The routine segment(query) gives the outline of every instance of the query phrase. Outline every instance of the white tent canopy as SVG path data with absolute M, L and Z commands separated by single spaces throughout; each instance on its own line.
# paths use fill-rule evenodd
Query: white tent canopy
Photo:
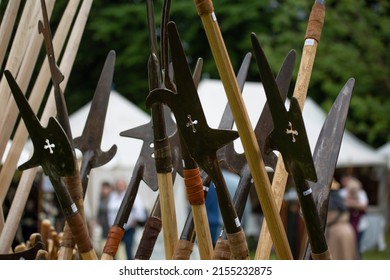
M 117 92 L 111 91 L 104 128 L 101 147 L 102 151 L 107 151 L 113 144 L 117 145 L 117 152 L 113 159 L 105 165 L 92 169 L 89 180 L 85 203 L 85 213 L 88 218 L 93 218 L 96 214 L 99 201 L 99 196 L 101 183 L 106 180 L 113 183 L 120 177 L 124 178 L 128 182 L 130 182 L 133 170 L 139 156 L 143 142 L 142 140 L 120 136 L 120 133 L 126 130 L 140 126 L 148 123 L 152 117 L 132 103 Z M 174 187 L 175 204 L 179 230 L 183 227 L 187 213 L 184 184 L 183 180 L 180 176 L 176 176 Z M 73 137 L 81 136 L 92 103 L 90 102 L 84 106 L 70 116 L 70 121 Z M 158 192 L 154 192 L 142 181 L 139 187 L 138 193 L 141 197 L 148 211 L 152 209 L 157 196 Z M 161 237 L 161 233 L 154 250 L 152 258 L 161 258 L 164 254 Z
M 134 166 L 138 158 L 142 145 L 141 140 L 119 136 L 121 132 L 150 122 L 150 116 L 118 93 L 113 90 L 110 97 L 102 140 L 102 151 L 107 151 L 113 144 L 117 145 L 118 150 L 114 158 L 108 163 L 91 171 L 85 203 L 85 212 L 87 217 L 93 217 L 97 210 L 100 186 L 103 181 L 107 180 L 113 183 L 119 177 L 123 177 L 129 182 L 131 178 Z M 384 157 L 349 133 L 345 132 L 342 144 L 338 163 L 338 167 L 351 166 L 366 166 L 384 164 Z M 198 91 L 207 120 L 210 127 L 217 128 L 226 105 L 226 95 L 221 82 L 217 80 L 211 80 L 205 79 L 199 84 Z M 243 94 L 244 101 L 253 127 L 255 126 L 266 100 L 265 94 L 261 83 L 246 82 Z M 310 144 L 313 151 L 326 114 L 308 97 L 303 112 L 305 123 Z M 176 176 L 174 190 L 176 211 L 178 223 L 178 230 L 182 229 L 187 213 L 188 204 L 186 203 L 183 178 Z M 81 136 L 90 108 L 90 102 L 70 116 L 70 121 L 73 137 Z M 153 192 L 142 181 L 139 188 L 139 193 L 149 211 L 152 207 L 158 192 Z M 243 151 L 239 138 L 235 143 L 237 152 Z M 155 253 L 158 259 L 164 253 L 160 251 Z M 160 234 L 159 239 L 160 246 L 156 247 L 163 251 Z
M 385 157 L 347 131 L 345 131 L 340 150 L 337 167 L 353 167 L 364 166 L 383 165 L 385 162 Z M 198 87 L 198 91 L 207 120 L 210 127 L 217 128 L 226 105 L 227 99 L 222 83 L 218 80 L 204 79 L 200 83 Z M 320 132 L 327 115 L 310 97 L 307 97 L 303 111 L 303 116 L 312 152 L 315 147 Z M 246 82 L 243 91 L 243 100 L 253 127 L 255 127 L 262 110 L 266 101 L 266 96 L 262 84 L 258 82 Z M 242 152 L 243 150 L 241 143 L 237 139 L 235 144 L 237 152 Z M 288 109 L 288 100 L 285 105 Z
M 390 170 L 390 142 L 388 143 L 387 143 L 377 149 L 378 153 L 379 153 L 386 157 L 388 162 L 387 165 L 388 163 L 388 167 Z
M 120 136 L 120 133 L 131 128 L 147 123 L 150 119 L 150 116 L 118 93 L 113 90 L 110 95 L 104 127 L 101 146 L 101 151 L 107 151 L 114 143 L 117 147 L 117 152 L 111 161 L 100 167 L 92 169 L 86 196 L 86 214 L 93 215 L 92 213 L 96 213 L 98 203 L 100 186 L 103 181 L 107 181 L 114 183 L 117 178 L 122 177 L 129 181 L 130 180 L 132 171 L 137 160 L 142 146 L 141 140 Z M 87 117 L 89 113 L 91 101 L 70 116 L 70 121 L 73 137 L 77 137 L 81 135 L 85 125 Z
M 111 91 L 110 96 L 102 141 L 102 151 L 106 151 L 111 148 L 112 145 L 117 145 L 118 150 L 113 159 L 101 168 L 108 169 L 112 169 L 125 168 L 129 169 L 133 167 L 138 157 L 143 141 L 120 136 L 120 133 L 131 128 L 147 123 L 150 119 L 149 115 L 115 91 Z M 90 102 L 71 115 L 70 120 L 73 137 L 80 136 L 84 128 L 85 124 L 90 108 L 91 102 Z

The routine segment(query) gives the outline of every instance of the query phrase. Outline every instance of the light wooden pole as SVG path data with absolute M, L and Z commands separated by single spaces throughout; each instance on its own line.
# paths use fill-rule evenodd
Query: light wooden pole
M 0 237 L 0 253 L 4 252 L 4 248 L 6 253 L 11 245 L 21 218 L 27 198 L 34 180 L 39 169 L 38 168 L 35 168 L 24 171 L 21 177 L 14 200 L 11 207 L 9 215 L 13 219 L 7 219 Z M 77 52 L 84 30 L 92 4 L 92 0 L 84 0 L 78 14 L 68 41 L 66 49 L 61 62 L 60 68 L 65 77 L 64 81 L 61 83 L 62 89 L 64 91 L 70 75 Z M 52 89 L 41 119 L 42 125 L 46 126 L 49 118 L 54 115 L 56 111 L 55 107 L 54 94 Z M 28 136 L 25 127 L 19 127 L 20 129 L 21 138 L 25 137 L 25 141 Z M 93 252 L 88 252 L 82 257 L 85 259 L 95 259 Z
M 303 48 L 302 56 L 299 68 L 297 79 L 294 90 L 293 96 L 297 98 L 297 99 L 302 110 L 303 109 L 308 89 L 317 49 L 318 43 L 319 42 L 324 21 L 325 11 L 324 1 L 318 1 L 316 0 L 312 8 L 305 36 L 305 42 Z M 282 156 L 279 155 L 272 183 L 272 190 L 274 195 L 278 210 L 280 210 L 284 194 L 288 176 L 288 174 L 285 168 Z M 255 255 L 255 259 L 269 259 L 270 253 L 271 253 L 272 243 L 268 222 L 266 220 L 262 225 L 257 247 Z
M 33 27 L 39 16 L 39 5 L 37 5 L 35 1 L 30 1 L 25 4 L 18 27 L 16 31 L 10 51 L 5 65 L 5 69 L 9 70 L 15 77 L 19 75 L 20 68 L 24 60 L 28 64 L 28 60 L 32 59 L 31 66 L 34 62 L 33 58 L 25 58 L 31 43 L 37 36 L 35 36 L 37 32 L 34 32 Z M 9 130 L 8 125 L 12 128 L 14 124 L 9 125 L 6 123 L 7 115 L 7 108 L 8 104 L 11 99 L 9 98 L 11 93 L 8 85 L 6 79 L 2 78 L 0 81 L 0 100 L 2 101 L 0 104 L 0 131 L 2 132 L 0 136 L 0 157 L 2 157 L 9 137 L 8 133 L 2 133 Z M 51 1 L 51 7 L 54 6 L 54 1 Z M 27 79 L 27 77 L 23 77 L 21 78 Z M 2 127 L 6 126 L 6 128 Z
M 211 0 L 194 0 L 196 7 L 203 24 L 218 70 L 220 76 L 228 99 L 244 150 L 254 181 L 257 194 L 263 210 L 264 216 L 270 227 L 270 231 L 277 255 L 279 259 L 292 259 L 292 255 L 285 230 L 274 199 L 271 190 L 271 186 L 254 132 L 238 86 L 234 71 L 229 58 L 219 27 Z
M 15 0 L 11 1 L 8 1 L 7 7 L 5 11 L 4 15 L 0 28 L 0 38 L 2 39 L 0 45 L 0 65 L 2 65 L 6 51 L 8 47 L 12 32 L 20 5 L 21 0 Z
M 28 134 L 23 122 L 17 127 L 9 153 L 0 172 L 0 202 L 3 202 L 14 174 L 21 153 L 28 137 Z M 46 59 L 41 68 L 29 98 L 30 105 L 35 112 L 38 110 L 41 103 L 50 80 L 50 70 Z M 61 52 L 65 42 L 65 40 L 68 35 L 73 19 L 78 7 L 76 2 L 72 1 L 65 11 L 64 16 L 59 23 L 58 30 L 54 39 L 54 47 L 56 51 Z M 15 101 L 10 99 L 9 106 L 9 111 L 14 113 L 18 112 Z M 54 2 L 52 0 L 48 6 L 48 9 L 52 10 Z M 25 84 L 25 88 L 21 87 L 23 91 L 28 87 Z M 4 128 L 4 132 L 11 128 Z M 17 81 L 24 82 L 17 78 Z M 9 123 L 13 120 L 9 119 Z M 37 28 L 35 33 L 38 33 Z

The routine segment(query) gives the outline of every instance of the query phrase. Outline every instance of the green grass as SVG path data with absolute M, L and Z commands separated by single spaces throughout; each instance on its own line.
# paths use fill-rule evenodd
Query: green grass
M 390 260 L 390 232 L 389 230 L 386 236 L 386 241 L 387 247 L 384 251 L 380 251 L 376 249 L 369 250 L 364 252 L 362 255 L 362 259 L 365 260 Z M 248 245 L 252 245 L 250 247 L 250 258 L 253 259 L 254 257 L 254 250 L 256 249 L 254 240 L 248 240 Z M 270 260 L 276 260 L 277 258 L 273 250 L 270 257 Z
M 365 260 L 390 260 L 390 232 L 388 232 L 386 236 L 386 241 L 387 247 L 384 251 L 380 251 L 376 249 L 365 251 L 362 255 L 362 259 Z

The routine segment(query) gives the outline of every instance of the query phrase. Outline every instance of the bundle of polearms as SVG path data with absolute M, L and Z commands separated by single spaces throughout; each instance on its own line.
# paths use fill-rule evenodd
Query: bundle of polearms
M 150 123 L 124 131 L 120 135 L 143 140 L 141 151 L 132 173 L 130 182 L 102 250 L 96 251 L 84 211 L 84 204 L 91 170 L 112 161 L 118 151 L 114 142 L 106 153 L 101 150 L 102 133 L 114 74 L 115 50 L 108 53 L 90 108 L 90 112 L 81 136 L 73 139 L 64 93 L 69 76 L 92 4 L 92 0 L 69 0 L 53 39 L 49 19 L 55 0 L 26 1 L 21 17 L 16 17 L 21 1 L 9 1 L 1 25 L 2 37 L 1 48 L 5 50 L 15 33 L 4 71 L 4 79 L 0 80 L 1 110 L 1 151 L 14 130 L 12 149 L 2 167 L 0 177 L 2 203 L 7 193 L 16 169 L 23 170 L 12 205 L 5 221 L 1 207 L 0 240 L 0 259 L 80 259 L 85 260 L 114 259 L 124 235 L 126 223 L 133 208 L 141 180 L 158 195 L 144 227 L 135 256 L 139 260 L 150 259 L 158 236 L 162 230 L 165 259 L 189 260 L 196 243 L 201 260 L 226 260 L 269 259 L 272 246 L 278 259 L 289 260 L 293 257 L 280 214 L 280 210 L 288 176 L 294 180 L 305 226 L 303 259 L 331 259 L 324 232 L 330 188 L 337 160 L 355 79 L 350 79 L 341 90 L 323 126 L 312 156 L 301 112 L 306 96 L 325 15 L 324 1 L 315 1 L 310 14 L 297 78 L 289 110 L 284 106 L 295 63 L 295 51 L 289 52 L 275 79 L 256 34 L 251 34 L 252 52 L 246 55 L 236 78 L 228 55 L 211 0 L 194 0 L 195 6 L 204 28 L 228 101 L 218 129 L 210 128 L 197 93 L 197 86 L 200 80 L 203 60 L 199 59 L 195 71 L 191 73 L 175 22 L 169 20 L 171 2 L 163 0 L 160 31 L 160 46 L 158 46 L 152 0 L 148 0 L 146 7 L 151 52 L 147 63 L 149 88 L 146 105 L 151 111 Z M 34 179 L 40 170 L 48 176 L 56 194 L 64 220 L 63 230 L 58 232 L 48 219 L 40 221 L 39 230 L 24 243 L 11 248 Z M 241 95 L 253 53 L 267 98 L 267 104 L 262 111 L 255 129 L 253 130 Z M 241 221 L 251 186 L 254 187 L 264 215 L 256 250 L 251 254 Z M 212 242 L 205 202 L 210 186 L 215 186 L 219 207 L 223 222 L 223 230 L 214 246 Z M 177 174 L 184 178 L 187 200 L 191 207 L 179 238 L 173 189 Z M 43 62 L 28 101 L 25 93 L 43 41 L 47 59 Z M 231 198 L 221 169 L 228 169 L 241 177 L 235 195 Z M 33 155 L 28 161 L 17 167 L 17 161 L 29 136 L 33 146 Z M 52 88 L 40 121 L 36 114 L 51 80 Z M 244 149 L 243 154 L 235 153 L 233 142 L 240 139 Z M 266 167 L 273 169 L 272 185 Z M 23 121 L 18 124 L 16 105 Z M 76 155 L 76 148 L 83 153 L 80 161 Z M 328 163 L 326 168 L 315 168 L 322 162 Z M 19 18 L 19 23 L 14 33 L 14 22 Z M 60 66 L 55 57 L 62 57 Z M 232 129 L 235 122 L 238 131 Z M 278 157 L 273 150 L 281 152 Z

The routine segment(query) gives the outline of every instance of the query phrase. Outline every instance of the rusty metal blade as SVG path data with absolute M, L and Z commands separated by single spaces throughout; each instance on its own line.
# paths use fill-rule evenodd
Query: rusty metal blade
M 57 178 L 72 175 L 75 168 L 72 149 L 69 141 L 64 131 L 58 122 L 54 118 L 50 118 L 46 128 L 42 127 L 38 119 L 31 108 L 28 102 L 11 73 L 5 69 L 4 74 L 8 82 L 22 117 L 28 131 L 34 147 L 34 152 L 30 160 L 20 166 L 19 169 L 23 170 L 41 165 L 46 175 Z
M 83 156 L 80 169 L 80 177 L 85 191 L 86 188 L 88 175 L 91 169 L 104 165 L 112 159 L 116 153 L 117 149 L 117 145 L 113 145 L 108 151 L 104 152 L 101 149 L 101 144 L 108 104 L 111 91 L 114 72 L 115 60 L 115 51 L 110 51 L 107 57 L 97 85 L 86 122 L 81 136 L 74 139 L 75 148 L 79 149 L 82 152 Z
M 261 78 L 267 98 L 268 105 L 273 119 L 274 129 L 267 140 L 268 152 L 277 149 L 282 153 L 287 171 L 291 174 L 295 170 L 299 170 L 305 180 L 316 181 L 317 179 L 310 148 L 300 108 L 297 100 L 293 97 L 290 103 L 290 108 L 288 112 L 280 95 L 279 90 L 265 55 L 255 34 L 252 32 L 251 39 L 254 52 Z
M 252 177 L 244 154 L 238 154 L 234 149 L 233 145 L 230 143 L 224 148 L 226 157 L 230 168 L 240 176 L 240 179 L 235 193 L 233 198 L 233 202 L 239 219 L 242 219 L 246 203 L 249 195 L 250 189 L 253 186 Z M 267 102 L 263 108 L 262 112 L 255 128 L 255 133 L 264 161 L 265 165 L 274 169 L 276 165 L 277 157 L 273 152 L 266 154 L 264 151 L 265 140 L 267 136 L 273 129 L 272 117 Z M 287 55 L 276 78 L 276 82 L 280 91 L 282 99 L 285 100 L 287 96 L 295 63 L 295 51 L 290 51 Z M 221 238 L 226 240 L 227 238 L 225 230 L 221 234 Z
M 146 105 L 150 107 L 153 104 L 158 102 L 167 104 L 171 109 L 175 116 L 179 131 L 188 149 L 189 153 L 202 169 L 207 173 L 217 186 L 218 201 L 224 208 L 220 207 L 222 216 L 228 232 L 235 233 L 242 231 L 240 224 L 237 224 L 237 216 L 231 202 L 223 176 L 218 164 L 216 154 L 217 150 L 238 137 L 237 131 L 228 130 L 212 129 L 208 126 L 195 85 L 192 78 L 175 24 L 171 21 L 168 25 L 169 42 L 171 47 L 172 61 L 176 83 L 177 93 L 171 91 L 166 89 L 158 89 L 151 92 L 146 101 Z
M 47 56 L 48 61 L 51 74 L 54 91 L 57 113 L 57 118 L 59 122 L 64 130 L 71 144 L 72 149 L 74 150 L 73 139 L 70 126 L 69 117 L 64 96 L 61 88 L 60 87 L 60 83 L 65 79 L 59 68 L 57 64 L 54 51 L 50 26 L 46 9 L 45 0 L 41 0 L 41 4 L 43 17 L 44 22 L 40 21 L 38 23 L 38 28 L 39 32 L 43 34 Z
M 227 130 L 217 130 L 209 127 L 202 108 L 197 91 L 192 78 L 184 53 L 179 49 L 182 49 L 181 42 L 176 30 L 174 23 L 168 23 L 169 36 L 172 52 L 173 65 L 176 81 L 177 93 L 171 91 L 166 89 L 157 89 L 152 91 L 147 98 L 146 105 L 150 107 L 153 103 L 164 103 L 168 105 L 174 113 L 179 130 L 186 142 L 188 146 L 190 153 L 198 163 L 200 159 L 211 154 L 216 152 L 220 148 L 238 137 L 238 132 Z
M 328 114 L 319 135 L 313 155 L 314 163 L 317 171 L 318 179 L 316 183 L 308 182 L 313 192 L 313 197 L 316 204 L 322 226 L 325 229 L 328 208 L 330 188 L 336 167 L 343 136 L 350 103 L 355 81 L 352 77 L 347 82 L 339 93 Z M 310 259 L 310 247 L 307 245 L 305 257 L 306 259 Z
M 277 157 L 274 152 L 266 152 L 266 138 L 272 131 L 274 127 L 273 125 L 271 113 L 267 101 L 264 106 L 254 130 L 265 165 L 273 169 L 276 167 Z M 287 55 L 276 78 L 276 82 L 283 101 L 286 99 L 291 81 L 294 68 L 296 55 L 294 51 L 290 51 Z M 229 143 L 219 151 L 221 158 L 224 158 L 228 168 L 237 174 L 241 177 L 241 170 L 246 163 L 247 165 L 245 154 L 240 154 L 235 151 L 233 143 Z
M 75 164 L 72 148 L 66 134 L 56 119 L 51 117 L 46 128 L 42 127 L 40 123 L 11 73 L 6 69 L 4 74 L 10 86 L 11 92 L 14 97 L 33 144 L 34 150 L 33 154 L 30 160 L 18 167 L 21 170 L 41 166 L 44 172 L 50 179 L 52 183 L 63 212 L 66 218 L 76 214 L 78 210 L 63 182 L 60 177 L 68 177 L 74 174 Z

